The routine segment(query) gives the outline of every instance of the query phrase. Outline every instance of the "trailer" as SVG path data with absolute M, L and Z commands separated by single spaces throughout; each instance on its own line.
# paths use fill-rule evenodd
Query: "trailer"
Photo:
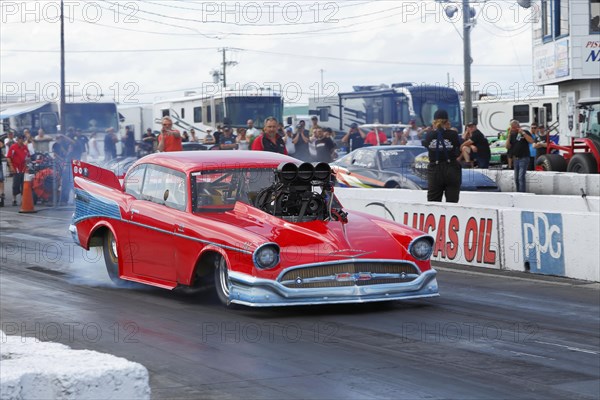
M 549 134 L 557 133 L 559 118 L 558 112 L 559 108 L 559 96 L 540 96 L 520 99 L 508 98 L 494 98 L 496 97 L 483 98 L 473 102 L 473 120 L 477 125 L 479 130 L 487 136 L 498 136 L 498 133 L 504 133 L 509 126 L 511 120 L 517 120 L 524 129 L 529 129 L 532 123 L 545 126 L 548 130 Z
M 125 128 L 128 128 L 133 131 L 136 141 L 140 141 L 145 131 L 149 128 L 153 130 L 161 130 L 156 124 L 153 117 L 153 108 L 152 104 L 142 104 L 140 105 L 118 105 L 117 109 L 120 115 L 121 123 L 122 121 L 120 134 L 124 138 Z

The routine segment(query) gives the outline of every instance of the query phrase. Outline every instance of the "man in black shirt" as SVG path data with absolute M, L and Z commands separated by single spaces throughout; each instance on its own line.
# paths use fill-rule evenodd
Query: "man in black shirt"
M 235 150 L 238 146 L 236 142 L 236 137 L 237 136 L 233 135 L 231 127 L 225 126 L 223 129 L 223 133 L 219 139 L 219 150 Z
M 366 138 L 366 133 L 359 128 L 357 123 L 352 123 L 348 132 L 344 136 L 341 140 L 342 143 L 346 143 L 349 145 L 348 152 L 350 152 L 356 149 L 363 147 L 365 136 Z
M 517 192 L 526 192 L 526 171 L 527 171 L 530 159 L 530 153 L 529 144 L 534 142 L 534 140 L 528 131 L 521 129 L 519 121 L 511 120 L 510 127 L 509 136 L 506 142 L 506 148 L 512 150 L 515 183 Z
M 315 131 L 315 143 L 317 155 L 316 156 L 316 161 L 330 163 L 333 159 L 332 155 L 334 150 L 336 146 L 332 139 L 324 134 L 323 128 L 317 128 Z
M 428 177 L 428 201 L 440 202 L 444 193 L 447 201 L 457 203 L 459 199 L 460 189 L 462 182 L 462 168 L 457 159 L 459 155 L 460 144 L 457 131 L 448 130 L 450 126 L 447 111 L 440 109 L 435 112 L 433 124 L 434 130 L 429 131 L 426 135 L 422 143 L 428 150 L 429 154 Z
M 488 169 L 491 156 L 491 152 L 488 140 L 483 134 L 482 132 L 477 129 L 477 125 L 473 122 L 469 122 L 466 127 L 469 138 L 461 144 L 461 152 L 465 161 L 468 163 L 471 161 L 471 155 L 477 162 L 477 167 L 484 169 Z

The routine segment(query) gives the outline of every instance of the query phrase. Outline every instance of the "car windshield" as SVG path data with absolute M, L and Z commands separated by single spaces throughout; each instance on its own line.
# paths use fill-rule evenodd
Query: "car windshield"
M 257 195 L 261 190 L 270 186 L 275 182 L 275 178 L 274 169 L 269 168 L 255 169 L 235 169 L 203 171 L 192 174 L 192 189 L 195 194 L 193 208 L 195 212 L 205 212 L 217 210 L 225 210 L 233 208 L 234 204 L 238 201 L 254 206 L 254 201 Z
M 423 152 L 424 148 L 410 148 L 397 148 L 381 150 L 380 149 L 379 153 L 381 164 L 383 170 L 390 169 L 395 169 L 409 167 L 413 164 L 415 157 L 419 154 Z

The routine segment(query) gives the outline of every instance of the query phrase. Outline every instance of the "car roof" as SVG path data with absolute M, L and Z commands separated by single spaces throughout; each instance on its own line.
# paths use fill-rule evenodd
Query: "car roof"
M 187 151 L 154 153 L 144 157 L 137 161 L 135 165 L 144 164 L 154 164 L 181 171 L 187 174 L 194 171 L 234 168 L 274 168 L 283 162 L 287 162 L 302 163 L 299 160 L 282 154 L 264 151 L 216 150 L 218 151 L 211 151 L 193 152 Z

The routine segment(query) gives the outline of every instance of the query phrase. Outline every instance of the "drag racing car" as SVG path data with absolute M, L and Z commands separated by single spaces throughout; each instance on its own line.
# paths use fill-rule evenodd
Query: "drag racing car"
M 129 169 L 122 185 L 112 171 L 74 160 L 75 211 L 69 228 L 75 242 L 86 249 L 95 246 L 102 247 L 109 277 L 119 286 L 131 281 L 169 289 L 214 289 L 215 296 L 225 305 L 270 306 L 368 302 L 431 297 L 439 295 L 435 272 L 430 263 L 434 238 L 415 229 L 364 213 L 344 209 L 332 191 L 334 177 L 328 163 L 313 164 L 275 153 L 251 151 L 157 153 L 141 158 Z
M 374 146 L 357 149 L 332 163 L 336 171 L 337 185 L 344 187 L 381 188 L 427 189 L 428 185 L 427 174 L 427 167 L 429 160 L 426 148 L 419 146 L 398 145 L 400 146 Z M 479 171 L 472 169 L 463 169 L 461 191 L 499 191 L 497 184 L 491 179 Z

